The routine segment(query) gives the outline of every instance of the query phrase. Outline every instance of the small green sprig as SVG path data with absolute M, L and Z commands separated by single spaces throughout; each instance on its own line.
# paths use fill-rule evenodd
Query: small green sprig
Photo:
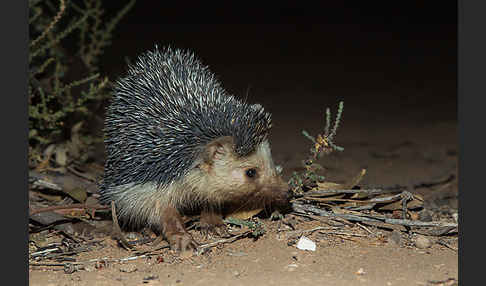
M 323 134 L 318 134 L 317 137 L 311 136 L 307 131 L 303 130 L 302 133 L 303 135 L 314 143 L 313 147 L 310 151 L 314 160 L 318 159 L 324 154 L 328 154 L 335 150 L 340 152 L 344 151 L 344 148 L 336 145 L 334 142 L 334 138 L 336 134 L 341 120 L 344 107 L 344 101 L 340 101 L 338 108 L 338 112 L 332 129 L 330 132 L 331 120 L 331 113 L 330 108 L 326 108 L 326 123 Z
M 310 154 L 309 158 L 303 161 L 305 169 L 303 173 L 293 172 L 293 173 L 288 183 L 295 194 L 303 191 L 308 188 L 312 188 L 317 182 L 323 182 L 326 178 L 323 176 L 318 174 L 318 171 L 323 167 L 315 162 L 325 154 L 329 154 L 334 151 L 344 151 L 344 147 L 337 146 L 334 142 L 334 138 L 336 135 L 341 121 L 344 108 L 344 102 L 342 101 L 338 105 L 338 110 L 335 121 L 331 130 L 331 113 L 330 108 L 326 108 L 325 117 L 325 125 L 323 134 L 317 134 L 317 136 L 311 136 L 306 130 L 302 130 L 302 134 L 311 141 L 314 143 L 310 150 Z
M 252 229 L 252 236 L 256 238 L 264 234 L 265 230 L 263 226 L 260 222 L 258 222 L 247 220 L 237 219 L 232 217 L 228 217 L 223 221 L 228 224 L 236 225 L 242 227 L 248 227 L 251 231 Z

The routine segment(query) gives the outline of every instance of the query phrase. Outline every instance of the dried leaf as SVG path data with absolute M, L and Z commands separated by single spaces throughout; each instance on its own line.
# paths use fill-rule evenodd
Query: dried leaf
M 262 211 L 264 209 L 257 209 L 255 210 L 251 210 L 239 211 L 228 215 L 227 217 L 233 217 L 233 218 L 245 220 L 250 218 Z
M 77 187 L 73 188 L 64 187 L 62 191 L 67 194 L 71 197 L 77 201 L 81 203 L 84 203 L 87 197 L 87 193 L 85 189 Z
M 55 152 L 56 146 L 55 144 L 52 144 L 50 145 L 44 150 L 43 155 L 44 157 L 48 157 L 52 156 Z
M 323 183 L 317 182 L 318 188 L 320 190 L 338 190 L 345 189 L 344 185 L 342 184 L 335 183 L 331 182 L 321 182 Z
M 45 225 L 49 225 L 57 222 L 64 221 L 67 219 L 63 216 L 57 213 L 50 211 L 52 212 L 43 212 L 35 214 L 29 216 L 30 219 L 40 224 Z
M 49 162 L 51 158 L 54 153 L 56 145 L 52 144 L 45 149 L 43 153 L 43 157 L 42 161 L 38 164 L 35 170 L 39 172 L 49 168 Z
M 366 173 L 366 169 L 362 169 L 358 175 L 354 178 L 353 179 L 353 180 L 348 183 L 344 185 L 344 189 L 351 189 L 358 185 L 359 184 Z
M 81 152 L 85 147 L 85 145 L 81 138 L 80 134 L 83 123 L 83 121 L 80 121 L 72 127 L 71 132 L 71 140 L 67 142 L 66 143 L 66 147 L 73 158 L 77 158 L 81 156 Z
M 421 208 L 425 205 L 424 204 L 423 198 L 419 195 L 413 195 L 413 199 L 412 200 L 407 202 L 407 209 L 414 209 Z M 392 203 L 387 204 L 378 208 L 378 210 L 384 210 L 391 211 L 398 210 L 402 210 L 402 202 L 403 201 L 399 200 Z
M 39 192 L 37 192 L 37 195 L 49 201 L 54 202 L 59 202 L 63 200 L 63 197 L 58 195 L 52 195 L 46 194 Z
M 66 147 L 62 145 L 58 145 L 55 150 L 55 159 L 57 164 L 64 167 L 65 166 L 67 165 L 67 160 L 68 162 L 67 155 L 67 151 Z
M 68 217 L 73 217 L 77 218 L 84 217 L 89 217 L 86 209 L 82 208 L 73 208 L 71 209 L 66 209 L 54 210 L 55 213 Z
M 439 226 L 440 227 L 426 228 L 418 228 L 414 229 L 414 232 L 425 235 L 434 236 L 439 236 L 444 235 L 458 228 L 450 226 L 441 227 Z

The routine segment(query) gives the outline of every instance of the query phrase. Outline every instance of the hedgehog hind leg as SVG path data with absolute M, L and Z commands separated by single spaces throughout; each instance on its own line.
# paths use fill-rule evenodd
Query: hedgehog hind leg
M 162 211 L 161 220 L 162 232 L 169 244 L 171 249 L 180 252 L 190 251 L 196 249 L 198 245 L 184 227 L 184 223 L 180 214 L 177 209 L 171 206 L 166 206 Z

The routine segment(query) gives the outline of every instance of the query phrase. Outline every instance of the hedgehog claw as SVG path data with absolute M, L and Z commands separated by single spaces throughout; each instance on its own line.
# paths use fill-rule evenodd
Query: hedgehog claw
M 207 211 L 203 211 L 201 214 L 201 219 L 199 223 L 199 227 L 202 234 L 208 239 L 214 237 L 221 237 L 225 238 L 231 236 L 228 231 L 227 227 L 222 218 L 221 214 L 213 212 Z
M 200 230 L 203 235 L 208 239 L 215 237 L 219 237 L 226 238 L 231 236 L 231 235 L 228 230 L 226 225 L 223 224 L 221 225 L 200 224 Z
M 196 249 L 198 245 L 188 233 L 176 233 L 167 237 L 171 250 L 173 250 L 177 252 L 181 252 L 192 251 Z

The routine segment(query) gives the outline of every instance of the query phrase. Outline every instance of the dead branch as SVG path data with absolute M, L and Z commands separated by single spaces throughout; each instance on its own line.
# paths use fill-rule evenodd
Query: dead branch
M 29 215 L 33 215 L 38 213 L 47 212 L 55 210 L 68 209 L 81 209 L 94 210 L 98 210 L 109 209 L 109 206 L 95 205 L 90 205 L 78 203 L 79 204 L 74 204 L 58 206 L 53 206 L 39 209 L 31 210 L 29 214 Z
M 239 239 L 247 236 L 251 234 L 252 232 L 252 230 L 248 230 L 241 233 L 230 238 L 218 240 L 210 243 L 198 246 L 196 251 L 197 255 L 200 255 L 207 251 L 209 249 L 216 246 L 227 243 L 230 243 Z
M 310 234 L 316 231 L 323 230 L 332 230 L 341 229 L 337 227 L 325 227 L 319 226 L 311 229 L 304 230 L 288 231 L 284 233 L 285 237 L 288 239 L 299 237 L 302 235 L 305 235 Z
M 369 222 L 379 222 L 397 225 L 409 226 L 426 227 L 457 227 L 457 224 L 452 223 L 438 222 L 431 222 L 417 221 L 405 219 L 398 219 L 388 218 L 381 216 L 366 215 L 346 214 L 339 214 L 327 211 L 311 205 L 307 205 L 297 202 L 290 203 L 294 211 L 300 213 L 305 213 L 310 212 L 321 216 L 328 217 L 337 217 L 346 219 L 350 221 Z
M 337 235 L 356 236 L 357 237 L 367 237 L 367 235 L 359 234 L 355 233 L 339 232 L 332 232 L 334 231 L 328 232 L 324 231 L 320 231 L 320 233 L 324 234 Z
M 395 191 L 379 189 L 359 190 L 343 189 L 345 190 L 334 189 L 336 190 L 317 190 L 309 191 L 304 194 L 304 196 L 330 196 L 342 194 L 365 194 L 369 196 L 372 196 L 381 194 L 385 194 L 393 192 L 397 192 Z

